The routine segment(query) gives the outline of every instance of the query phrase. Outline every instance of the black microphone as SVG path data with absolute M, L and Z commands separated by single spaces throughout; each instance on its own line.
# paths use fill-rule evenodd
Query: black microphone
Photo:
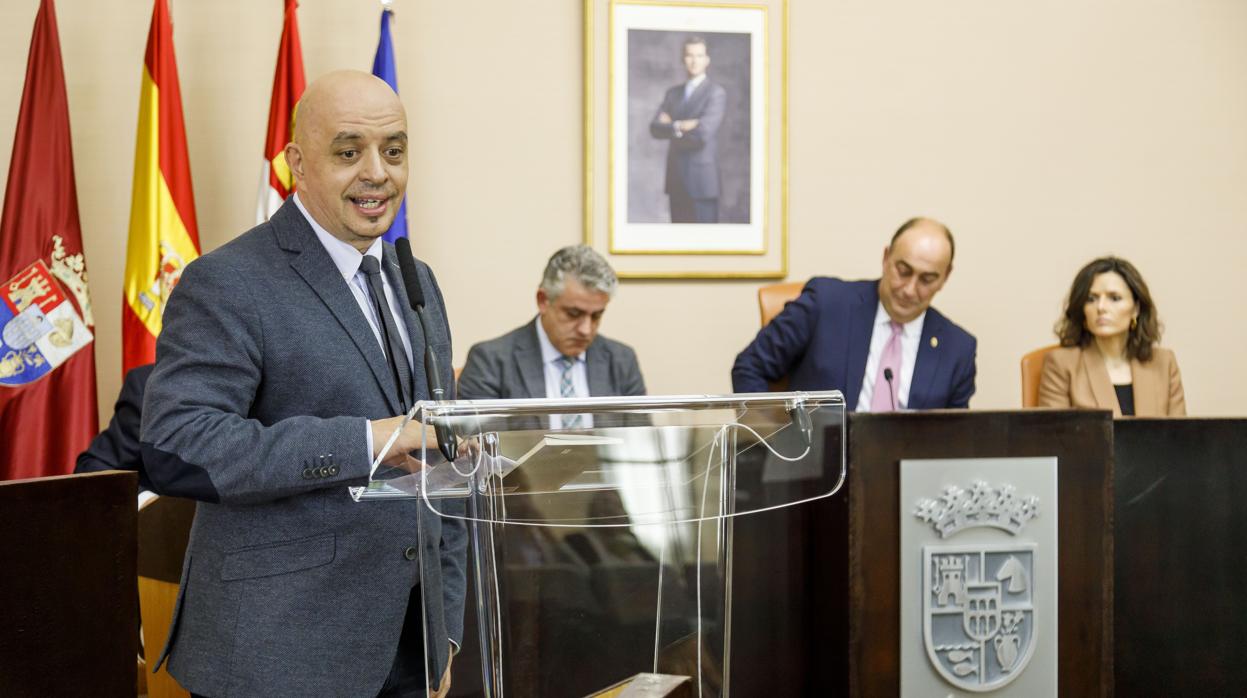
M 791 425 L 797 429 L 802 441 L 807 448 L 812 446 L 812 435 L 813 427 L 811 418 L 806 409 L 803 401 L 798 401 L 787 408 Z
M 891 368 L 885 366 L 883 373 L 885 379 L 888 384 L 889 397 L 891 401 L 892 411 L 896 411 L 896 400 L 895 393 L 893 389 L 893 372 Z
M 433 399 L 440 402 L 446 399 L 446 395 L 437 366 L 436 356 L 428 339 L 429 333 L 424 312 L 425 308 L 424 293 L 420 283 L 416 264 L 411 249 L 409 240 L 405 237 L 399 237 L 395 243 L 401 274 L 411 307 L 415 311 L 425 338 L 425 353 L 424 358 L 426 377 Z M 436 424 L 435 431 L 439 448 L 448 461 L 455 461 L 457 448 L 457 439 L 446 424 Z

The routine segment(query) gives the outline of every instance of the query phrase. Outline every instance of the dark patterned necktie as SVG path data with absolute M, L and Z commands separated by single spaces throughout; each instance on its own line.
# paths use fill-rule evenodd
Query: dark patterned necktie
M 557 361 L 561 369 L 560 382 L 559 381 L 560 396 L 566 398 L 576 398 L 573 378 L 573 369 L 577 359 L 562 355 Z M 562 420 L 564 429 L 578 429 L 582 424 L 581 414 L 565 414 Z
M 410 407 L 412 396 L 411 388 L 412 378 L 405 351 L 396 324 L 385 295 L 382 283 L 380 265 L 375 257 L 365 254 L 359 268 L 365 275 L 376 313 L 381 320 L 381 332 L 384 348 L 399 395 L 404 414 Z

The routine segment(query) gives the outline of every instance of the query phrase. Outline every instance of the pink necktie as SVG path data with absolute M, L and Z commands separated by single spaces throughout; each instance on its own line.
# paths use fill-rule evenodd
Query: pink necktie
M 887 412 L 896 410 L 900 407 L 898 396 L 901 362 L 901 341 L 903 326 L 895 321 L 889 321 L 892 333 L 883 350 L 874 385 L 874 389 L 871 402 L 871 412 Z M 885 369 L 890 369 L 892 380 L 888 381 L 885 377 Z

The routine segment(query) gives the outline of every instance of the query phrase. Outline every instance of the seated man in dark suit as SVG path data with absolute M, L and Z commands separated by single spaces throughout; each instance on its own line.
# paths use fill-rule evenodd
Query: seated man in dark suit
M 457 384 L 460 399 L 509 399 L 645 395 L 645 386 L 633 348 L 598 334 L 602 317 L 618 285 L 617 276 L 603 257 L 584 244 L 561 248 L 549 259 L 536 295 L 538 314 L 532 321 L 504 335 L 472 346 Z M 585 692 L 594 687 L 583 669 L 610 651 L 590 629 L 606 622 L 592 601 L 588 572 L 578 568 L 587 563 L 567 541 L 568 532 L 582 532 L 581 538 L 592 536 L 593 528 L 583 530 L 508 525 L 499 544 L 511 554 L 510 567 L 531 578 L 559 584 L 562 591 L 525 641 L 534 645 L 557 644 L 568 649 L 533 662 L 520 671 L 536 673 L 543 691 L 553 691 L 552 683 L 563 693 Z M 549 417 L 552 429 L 594 427 L 591 414 L 556 414 Z M 508 499 L 513 515 L 521 517 L 520 508 L 532 505 L 522 496 Z M 470 648 L 465 648 L 464 668 L 480 661 Z M 548 424 L 524 422 L 526 428 L 544 430 Z M 468 608 L 468 626 L 476 622 L 472 608 Z M 601 494 L 619 501 L 616 492 Z M 596 427 L 610 426 L 600 418 Z
M 645 395 L 645 387 L 634 350 L 626 345 L 597 334 L 603 315 L 618 285 L 617 276 L 603 257 L 586 245 L 562 248 L 550 258 L 536 295 L 539 315 L 532 321 L 500 337 L 472 346 L 457 386 L 460 399 L 506 399 Z M 563 424 L 557 414 L 554 429 Z
M 914 218 L 901 225 L 884 251 L 882 279 L 865 281 L 850 281 L 818 276 L 808 282 L 799 297 L 784 308 L 737 357 L 731 373 L 735 392 L 766 392 L 769 383 L 788 375 L 790 390 L 842 390 L 849 410 L 880 412 L 901 409 L 965 408 L 975 390 L 976 339 L 930 306 L 933 297 L 941 290 L 951 272 L 954 253 L 953 235 L 944 225 L 931 219 Z
M 78 456 L 74 472 L 81 473 L 115 470 L 128 470 L 137 471 L 139 478 L 139 500 L 141 504 L 153 496 L 151 483 L 143 464 L 139 439 L 142 403 L 146 384 L 154 365 L 146 364 L 135 368 L 126 373 L 120 393 L 114 407 L 114 413 L 108 427 L 94 438 L 88 448 Z
M 146 384 L 155 364 L 146 364 L 134 368 L 127 372 L 108 427 L 94 438 L 86 450 L 79 454 L 74 470 L 75 474 L 113 470 L 127 470 L 136 471 L 139 477 L 138 508 L 142 509 L 151 501 L 157 498 L 143 463 L 139 439 L 141 422 L 141 410 Z M 138 637 L 139 659 L 144 660 L 141 616 Z

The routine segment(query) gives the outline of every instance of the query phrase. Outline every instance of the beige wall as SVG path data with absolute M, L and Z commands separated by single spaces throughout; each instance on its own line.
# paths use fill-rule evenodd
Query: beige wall
M 1132 259 L 1148 278 L 1168 329 L 1164 342 L 1180 356 L 1191 412 L 1202 415 L 1242 414 L 1247 369 L 1231 348 L 1247 346 L 1243 269 L 1247 258 L 1247 3 L 1240 0 L 958 0 L 954 2 L 793 0 L 791 40 L 791 279 L 826 273 L 852 277 L 875 276 L 887 234 L 915 212 L 940 217 L 958 234 L 958 267 L 936 305 L 980 338 L 977 407 L 1014 407 L 1019 400 L 1017 359 L 1028 349 L 1047 343 L 1068 282 L 1081 262 L 1109 251 Z M 520 324 L 533 312 L 533 290 L 547 254 L 581 238 L 581 4 L 576 0 L 510 2 L 399 0 L 395 30 L 400 81 L 415 141 L 409 208 L 417 253 L 436 268 L 449 303 L 459 364 L 471 344 Z M 102 419 L 107 417 L 120 382 L 119 316 L 140 70 L 151 7 L 147 0 L 59 0 L 58 9 L 69 93 L 82 221 L 95 306 Z M 252 219 L 282 2 L 173 0 L 175 35 L 203 245 L 212 250 L 248 227 Z M 611 305 L 604 331 L 636 346 L 652 393 L 728 392 L 732 357 L 757 331 L 754 282 L 630 282 Z M 376 40 L 378 3 L 305 0 L 299 14 L 309 75 L 340 67 L 369 68 Z M 0 174 L 5 176 L 36 0 L 9 0 L 0 7 Z

